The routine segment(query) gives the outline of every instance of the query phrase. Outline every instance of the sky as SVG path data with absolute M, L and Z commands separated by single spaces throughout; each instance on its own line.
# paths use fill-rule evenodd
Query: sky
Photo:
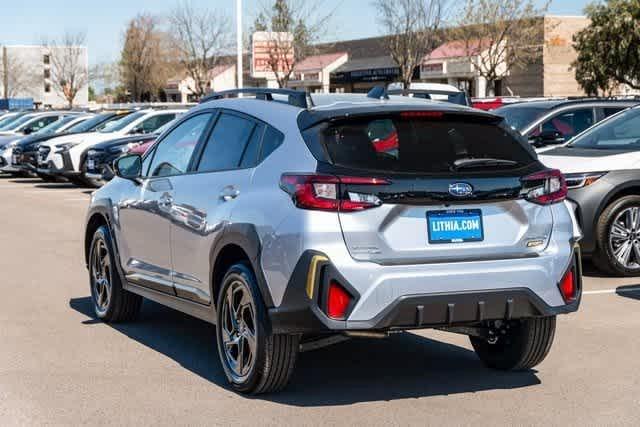
M 46 39 L 57 39 L 66 31 L 87 33 L 90 65 L 117 60 L 121 46 L 123 33 L 126 23 L 139 12 L 147 12 L 161 16 L 166 16 L 176 4 L 177 0 L 20 0 L 1 0 L 0 13 L 0 44 L 36 44 Z M 332 20 L 326 32 L 326 41 L 354 39 L 379 35 L 383 32 L 378 24 L 375 11 L 369 0 L 322 0 L 328 11 L 335 9 Z M 588 0 L 553 0 L 549 10 L 549 14 L 580 15 Z M 206 7 L 224 10 L 235 24 L 235 0 L 191 0 L 196 7 Z M 243 0 L 244 26 L 249 27 L 257 13 L 265 3 L 270 4 L 272 0 Z M 539 4 L 543 4 L 546 0 L 535 0 Z

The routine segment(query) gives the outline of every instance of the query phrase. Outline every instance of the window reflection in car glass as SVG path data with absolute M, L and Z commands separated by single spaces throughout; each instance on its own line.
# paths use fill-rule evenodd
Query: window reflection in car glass
M 151 176 L 170 176 L 180 174 L 186 171 L 195 148 L 210 118 L 210 114 L 201 114 L 188 119 L 177 127 L 160 142 L 156 149 L 154 157 L 150 168 Z

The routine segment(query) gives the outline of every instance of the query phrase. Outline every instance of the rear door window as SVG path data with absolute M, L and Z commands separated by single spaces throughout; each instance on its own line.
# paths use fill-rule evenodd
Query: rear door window
M 210 172 L 235 169 L 239 167 L 243 154 L 256 127 L 256 123 L 252 120 L 247 119 L 234 114 L 222 113 L 219 118 L 208 140 L 197 168 L 198 172 Z
M 507 126 L 489 118 L 433 112 L 427 112 L 423 115 L 411 113 L 390 117 L 355 119 L 330 124 L 326 123 L 305 133 L 307 140 L 316 137 L 308 132 L 319 132 L 319 140 L 323 144 L 331 162 L 337 165 L 351 168 L 387 172 L 414 173 L 443 173 L 454 172 L 460 163 L 468 159 L 493 159 L 506 160 L 499 167 L 512 169 L 527 165 L 535 161 L 535 157 L 523 141 L 519 140 L 514 131 Z M 490 169 L 495 170 L 495 163 Z
M 532 136 L 536 136 L 544 132 L 558 132 L 567 140 L 587 129 L 595 123 L 594 116 L 594 109 L 589 107 L 567 111 L 554 116 L 543 123 L 541 125 L 538 131 L 531 134 Z

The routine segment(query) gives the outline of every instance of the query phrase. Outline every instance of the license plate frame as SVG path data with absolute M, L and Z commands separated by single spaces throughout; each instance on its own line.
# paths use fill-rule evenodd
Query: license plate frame
M 482 209 L 450 209 L 448 210 L 435 210 L 426 212 L 428 238 L 429 244 L 450 244 L 476 242 L 480 242 L 484 241 L 484 227 Z M 463 225 L 461 221 L 477 221 L 477 223 L 470 223 L 468 222 Z M 472 224 L 474 228 L 467 228 Z M 437 220 L 441 221 L 438 223 L 434 222 Z

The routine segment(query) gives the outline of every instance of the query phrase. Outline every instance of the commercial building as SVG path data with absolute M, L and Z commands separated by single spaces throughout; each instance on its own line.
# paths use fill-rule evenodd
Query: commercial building
M 169 80 L 165 86 L 164 91 L 169 102 L 187 103 L 197 101 L 194 94 L 195 80 L 184 73 Z M 208 91 L 220 91 L 232 89 L 236 87 L 236 65 L 230 64 L 222 64 L 216 66 L 209 70 L 207 88 Z
M 59 70 L 55 69 L 57 63 L 73 64 L 75 73 L 88 81 L 88 57 L 87 48 L 83 46 L 73 47 L 73 53 L 74 57 L 72 61 L 58 61 L 52 60 L 52 55 L 68 55 L 69 50 L 65 47 L 49 47 L 38 45 L 6 45 L 0 47 L 0 97 L 19 98 L 33 98 L 36 107 L 65 107 L 69 104 L 62 92 L 53 81 L 54 76 L 59 74 Z M 75 105 L 83 106 L 88 104 L 88 83 L 79 90 L 74 100 Z
M 588 19 L 581 16 L 545 16 L 536 19 L 539 37 L 531 42 L 537 49 L 537 54 L 533 61 L 524 68 L 506 67 L 508 58 L 504 58 L 503 77 L 496 83 L 494 88 L 488 88 L 485 80 L 480 75 L 473 65 L 474 58 L 468 56 L 468 51 L 459 40 L 450 40 L 433 51 L 414 72 L 414 81 L 448 83 L 467 91 L 471 96 L 482 97 L 498 95 L 531 96 L 580 96 L 585 94 L 576 81 L 572 65 L 577 56 L 572 40 L 574 34 L 588 25 Z M 390 56 L 387 48 L 388 42 L 386 36 L 320 45 L 320 50 L 326 53 L 334 51 L 347 52 L 350 59 L 332 73 L 330 90 L 340 92 L 364 92 L 377 85 L 399 81 L 399 69 Z M 487 46 L 482 42 L 478 42 L 479 49 L 473 55 L 485 55 Z
M 288 87 L 300 90 L 305 90 L 309 92 L 320 92 L 329 93 L 331 84 L 331 74 L 348 61 L 349 54 L 345 52 L 337 52 L 328 54 L 311 56 L 306 58 L 295 65 L 292 75 L 288 83 Z

